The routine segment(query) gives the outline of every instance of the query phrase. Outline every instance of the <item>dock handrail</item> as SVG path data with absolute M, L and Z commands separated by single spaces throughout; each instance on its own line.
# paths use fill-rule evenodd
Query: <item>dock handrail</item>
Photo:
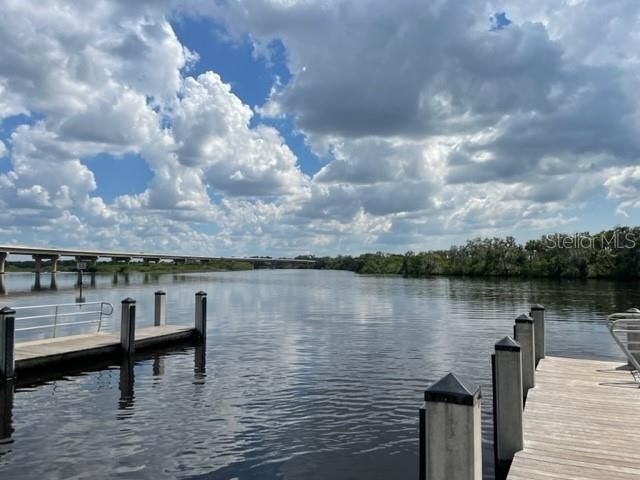
M 636 309 L 631 309 L 630 311 L 622 313 L 616 313 L 608 316 L 608 321 L 607 325 L 610 333 L 616 343 L 624 353 L 628 360 L 630 365 L 638 372 L 640 372 L 640 312 Z M 626 335 L 626 345 L 623 339 L 622 334 Z
M 44 329 L 53 329 L 52 336 L 55 339 L 58 327 L 87 324 L 97 324 L 97 333 L 101 330 L 104 318 L 113 315 L 114 308 L 111 303 L 102 301 L 95 302 L 36 305 L 17 307 L 12 307 L 16 312 L 16 321 L 34 320 L 41 319 L 54 319 L 51 324 L 24 327 L 16 328 L 16 332 Z M 40 309 L 54 309 L 53 313 L 19 316 L 19 312 Z M 58 323 L 58 319 L 64 319 L 90 316 L 91 314 L 98 318 L 87 320 L 73 321 Z M 75 307 L 80 310 L 70 312 L 60 311 L 70 307 Z M 89 310 L 82 310 L 83 307 L 89 307 Z

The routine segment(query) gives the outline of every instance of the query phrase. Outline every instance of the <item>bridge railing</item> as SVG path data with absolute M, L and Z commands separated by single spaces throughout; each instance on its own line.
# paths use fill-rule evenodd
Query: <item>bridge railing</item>
M 74 326 L 96 324 L 96 332 L 100 332 L 106 317 L 110 317 L 113 313 L 114 309 L 112 304 L 107 302 L 88 302 L 84 303 L 74 303 L 43 305 L 39 305 L 16 307 L 12 309 L 16 311 L 16 332 L 23 332 L 39 330 L 51 330 L 52 339 L 56 337 L 59 328 L 64 328 Z M 26 326 L 18 326 L 26 323 L 30 324 Z M 37 322 L 36 326 L 31 324 Z

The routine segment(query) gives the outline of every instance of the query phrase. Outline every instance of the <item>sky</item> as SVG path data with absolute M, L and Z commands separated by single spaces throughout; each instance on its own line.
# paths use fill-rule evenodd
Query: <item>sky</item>
M 638 225 L 640 217 L 640 1 L 560 0 L 519 1 L 371 0 L 116 0 L 74 1 L 0 0 L 0 243 L 221 255 L 356 254 L 369 251 L 405 252 L 444 248 L 476 237 L 512 235 L 521 241 L 554 232 L 593 232 L 619 225 Z

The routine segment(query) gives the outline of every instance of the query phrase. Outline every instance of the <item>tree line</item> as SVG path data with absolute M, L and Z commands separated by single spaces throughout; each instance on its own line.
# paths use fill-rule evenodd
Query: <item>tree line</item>
M 552 234 L 520 244 L 511 235 L 504 238 L 478 238 L 467 241 L 463 246 L 453 246 L 449 249 L 420 252 L 408 252 L 404 254 L 368 253 L 358 256 L 316 257 L 316 268 L 327 269 L 347 270 L 362 274 L 395 274 L 410 277 L 423 277 L 433 275 L 448 275 L 571 278 L 607 278 L 640 279 L 640 227 L 617 227 L 594 234 L 586 232 L 571 234 Z

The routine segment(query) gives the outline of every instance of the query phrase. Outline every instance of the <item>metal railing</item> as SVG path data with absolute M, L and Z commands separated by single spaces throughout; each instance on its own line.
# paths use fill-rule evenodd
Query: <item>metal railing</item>
M 618 313 L 609 315 L 607 325 L 610 333 L 615 341 L 627 358 L 630 364 L 636 372 L 640 372 L 640 312 L 632 312 Z
M 97 333 L 101 330 L 104 318 L 111 316 L 114 310 L 113 305 L 107 302 L 87 302 L 85 303 L 74 303 L 13 307 L 16 312 L 16 322 L 39 320 L 51 320 L 48 324 L 22 327 L 16 328 L 16 332 L 37 330 L 44 329 L 52 329 L 52 337 L 55 338 L 57 333 L 58 328 L 78 325 L 97 324 Z M 32 310 L 37 314 L 25 315 L 20 315 L 21 312 L 28 312 Z M 38 313 L 38 310 L 44 311 L 48 313 Z

